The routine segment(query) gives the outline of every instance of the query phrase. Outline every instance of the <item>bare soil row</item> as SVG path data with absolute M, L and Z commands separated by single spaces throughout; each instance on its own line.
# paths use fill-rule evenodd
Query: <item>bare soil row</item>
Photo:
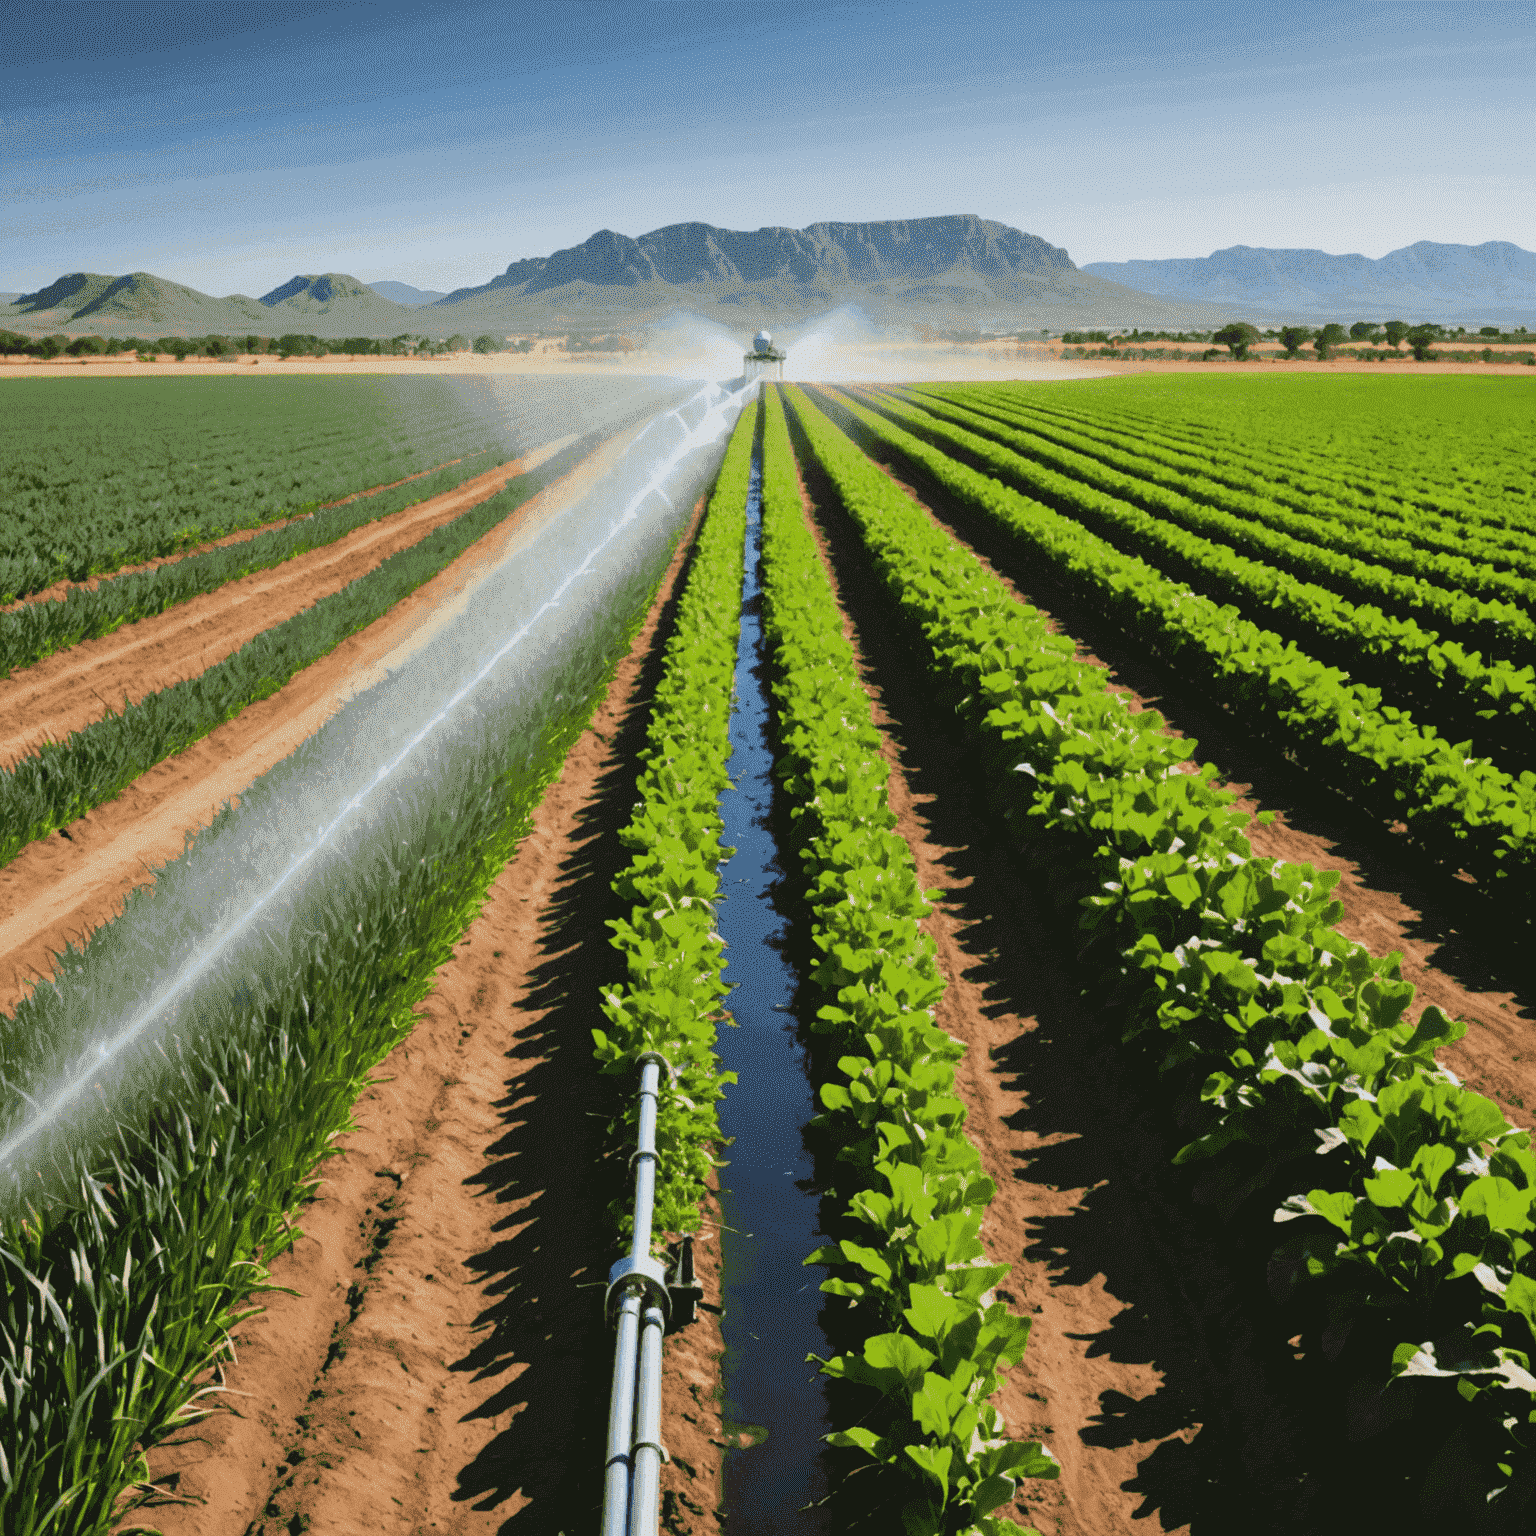
M 503 561 L 528 544 L 571 499 L 594 486 L 623 452 L 631 434 L 619 434 L 535 496 L 390 612 L 290 679 L 277 693 L 250 706 L 189 749 L 156 765 L 120 794 L 59 832 L 29 845 L 0 872 L 0 1009 L 11 1010 L 36 979 L 53 974 L 54 957 L 69 941 L 82 945 L 96 928 L 116 916 L 130 890 L 153 881 L 154 870 L 180 855 L 187 835 L 209 824 L 222 805 L 241 796 L 253 781 L 315 733 L 348 698 L 366 690 L 407 659 L 472 600 L 476 587 Z M 186 628 L 161 657 L 168 681 L 213 663 L 217 644 L 233 650 L 230 636 L 259 632 L 315 600 L 301 578 L 264 596 L 249 589 L 275 573 L 261 573 L 196 600 L 212 627 L 208 637 Z M 392 538 L 415 542 L 434 525 L 501 487 L 469 484 L 405 511 L 408 532 L 370 526 L 357 532 L 383 541 L 351 557 L 350 581 L 393 553 Z M 112 688 L 130 692 L 153 663 L 130 652 L 125 660 L 82 672 L 85 687 L 110 698 Z M 67 673 L 87 647 L 132 645 L 131 627 L 44 660 Z M 181 623 L 178 609 L 144 624 Z M 26 686 L 30 667 L 4 685 Z M 8 703 L 0 719 L 13 720 L 15 704 Z
M 264 632 L 350 584 L 389 558 L 503 489 L 509 481 L 546 461 L 570 439 L 540 447 L 471 479 L 452 490 L 364 525 L 337 540 L 231 582 L 155 615 L 48 656 L 0 682 L 0 767 L 9 767 L 48 740 L 60 740 L 127 703 L 136 704 L 152 693 L 201 674 Z

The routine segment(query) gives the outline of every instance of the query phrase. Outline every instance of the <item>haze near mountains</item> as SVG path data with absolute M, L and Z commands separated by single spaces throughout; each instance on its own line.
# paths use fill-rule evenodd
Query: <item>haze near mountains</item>
M 1421 241 L 1376 259 L 1304 249 L 1260 249 L 1240 245 L 1217 251 L 1209 257 L 1086 264 L 1083 271 L 1160 296 L 1262 310 L 1279 318 L 1397 318 L 1513 324 L 1529 322 L 1536 307 L 1536 254 L 1504 241 L 1471 246 Z

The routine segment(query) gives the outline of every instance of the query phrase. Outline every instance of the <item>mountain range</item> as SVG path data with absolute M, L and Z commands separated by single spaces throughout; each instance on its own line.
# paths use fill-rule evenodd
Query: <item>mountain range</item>
M 1474 246 L 1422 241 L 1375 259 L 1356 254 L 1336 255 L 1313 249 L 1266 249 L 1237 245 L 1201 258 L 1088 263 L 1084 271 L 1158 296 L 1265 311 L 1272 318 L 1389 319 L 1524 324 L 1536 311 L 1536 254 L 1508 242 L 1489 242 Z
M 554 255 L 516 261 L 486 284 L 460 289 L 425 305 L 405 305 L 344 274 L 298 276 L 258 299 L 236 294 L 220 300 L 143 272 L 117 278 L 78 272 L 0 308 L 0 326 L 30 333 L 133 330 L 144 335 L 301 331 L 327 336 L 601 330 L 645 325 L 682 309 L 750 334 L 762 324 L 787 325 L 844 305 L 856 305 L 875 321 L 974 330 L 1058 328 L 1085 325 L 1201 326 L 1220 322 L 1221 315 L 1195 302 L 1149 297 L 1079 270 L 1065 251 L 1034 235 L 968 214 L 906 221 L 818 224 L 802 230 L 772 227 L 746 233 L 695 223 L 667 226 L 635 239 L 606 229 Z
M 366 284 L 342 273 L 298 275 L 258 299 L 236 294 L 220 299 L 142 271 L 118 277 L 74 272 L 31 294 L 0 296 L 0 327 L 29 333 L 224 334 L 307 332 L 327 337 L 600 331 L 643 327 L 681 309 L 749 335 L 763 323 L 780 329 L 850 304 L 878 323 L 973 331 L 1097 328 L 1208 329 L 1229 319 L 1387 319 L 1536 323 L 1536 255 L 1504 241 L 1468 246 L 1420 242 L 1382 258 L 1236 246 L 1204 258 L 1075 264 L 1066 251 L 1035 235 L 969 214 L 930 218 L 737 231 L 700 223 L 674 224 L 634 238 L 607 229 L 550 256 L 516 260 L 489 282 L 440 295 L 397 282 Z
M 63 276 L 42 290 L 17 296 L 0 310 L 0 326 L 38 335 L 50 332 L 139 334 L 144 336 L 304 332 L 331 337 L 350 335 L 385 336 L 418 331 L 414 309 L 382 297 L 374 289 L 345 274 L 299 275 L 257 300 L 237 293 L 220 299 L 143 271 L 117 277 L 80 272 Z
M 1194 325 L 1213 316 L 1202 305 L 1148 297 L 1079 270 L 1066 251 L 1032 234 L 971 214 L 911 220 L 815 224 L 800 230 L 779 227 L 737 232 L 702 223 L 671 225 L 634 238 L 603 229 L 575 248 L 515 262 L 489 283 L 452 292 L 431 309 L 459 315 L 476 329 L 541 324 L 586 328 L 649 321 L 679 307 L 748 332 L 761 323 L 790 325 L 844 305 L 855 305 L 876 323 L 919 323 L 946 328 L 1011 330 L 1088 324 Z

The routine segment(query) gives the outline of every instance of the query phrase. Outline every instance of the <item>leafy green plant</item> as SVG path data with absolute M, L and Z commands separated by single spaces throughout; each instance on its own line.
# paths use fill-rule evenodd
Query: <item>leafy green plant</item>
M 1011 1441 L 992 1398 L 1003 1370 L 1022 1359 L 1031 1327 L 993 1294 L 1009 1266 L 984 1264 L 980 1225 L 996 1189 L 964 1131 L 966 1110 L 954 1090 L 954 1069 L 965 1048 L 937 1026 L 933 1010 L 945 987 L 921 921 L 930 908 L 886 795 L 888 770 L 836 600 L 802 512 L 781 400 L 772 392 L 765 399 L 763 516 L 765 632 L 772 648 L 780 757 L 776 770 L 789 796 L 817 956 L 809 974 L 824 1002 L 811 1026 L 841 1051 L 837 1080 L 822 1084 L 819 1122 L 851 1169 L 844 1222 L 851 1235 L 814 1252 L 806 1261 L 833 1267 L 821 1289 L 849 1300 L 867 1333 L 861 1348 L 821 1362 L 825 1374 L 869 1388 L 879 1406 L 861 1423 L 833 1433 L 832 1444 L 856 1448 L 902 1473 L 913 1487 L 902 1514 L 909 1536 L 1007 1536 L 1022 1529 L 993 1511 L 1013 1501 L 1020 1477 L 1055 1478 L 1060 1467 L 1038 1442 Z
M 601 1070 L 633 1079 L 636 1060 L 647 1051 L 662 1054 L 672 1070 L 662 1083 L 656 1122 L 657 1168 L 654 1227 L 656 1234 L 694 1232 L 720 1132 L 715 1105 L 736 1074 L 720 1071 L 714 1048 L 720 1001 L 729 989 L 722 979 L 724 945 L 714 925 L 721 863 L 734 851 L 721 845 L 720 793 L 727 788 L 732 690 L 739 628 L 747 495 L 756 409 L 739 417 L 706 512 L 654 698 L 633 817 L 619 836 L 634 858 L 614 881 L 614 891 L 632 905 L 629 918 L 614 922 L 613 944 L 625 961 L 627 981 L 604 987 L 602 1008 L 610 1027 L 593 1033 Z M 637 1110 L 634 1095 L 626 1092 L 624 1113 L 611 1129 L 615 1143 L 632 1144 Z M 630 1232 L 632 1218 L 627 1195 L 614 1210 L 619 1232 Z
M 1126 1047 L 1148 1053 L 1150 1090 L 1179 1093 L 1193 1133 L 1177 1161 L 1202 1165 L 1217 1219 L 1285 1189 L 1277 1215 L 1301 1226 L 1273 1257 L 1282 1290 L 1306 1301 L 1303 1341 L 1309 1351 L 1333 1355 L 1360 1320 L 1358 1371 L 1395 1394 L 1448 1384 L 1440 1461 L 1473 1485 L 1473 1505 L 1532 1481 L 1526 1452 L 1536 1399 L 1532 1368 L 1536 1175 L 1528 1132 L 1509 1128 L 1496 1106 L 1435 1065 L 1435 1052 L 1465 1032 L 1433 1006 L 1407 1021 L 1413 988 L 1401 980 L 1396 955 L 1380 961 L 1338 932 L 1333 876 L 1253 856 L 1229 794 L 1211 784 L 1213 771 L 1179 772 L 1191 743 L 1165 734 L 1155 711 L 1132 713 L 1092 667 L 918 508 L 797 391 L 791 392 L 800 429 L 861 537 L 898 616 L 929 655 L 932 674 L 988 768 L 1006 825 L 1050 856 L 1053 892 L 1080 916 L 1083 972 L 1123 1012 Z
M 874 409 L 944 449 L 949 442 L 1003 482 L 1028 490 L 1125 551 L 1134 553 L 1214 599 L 1235 604 L 1243 614 L 1329 664 L 1349 669 L 1351 676 L 1380 688 L 1394 704 L 1419 711 L 1442 732 L 1473 735 L 1483 748 L 1503 758 L 1507 771 L 1520 772 L 1536 744 L 1536 667 L 1484 661 L 1480 653 L 1368 604 L 1355 604 L 1317 581 L 1305 581 L 1120 499 L 1060 484 L 1061 478 L 1020 456 L 1029 444 L 1020 434 L 1007 433 L 1004 440 L 1022 451 L 983 447 L 984 419 L 935 401 L 924 405 L 952 426 L 928 429 L 920 414 L 863 390 Z
M 1125 465 L 1129 473 L 1109 465 L 1107 451 L 1082 443 L 1057 443 L 1032 432 L 1009 435 L 1008 446 L 1021 452 L 991 449 L 1004 478 L 1028 494 L 1073 498 L 1109 496 L 1192 531 L 1214 535 L 1232 547 L 1304 579 L 1316 578 L 1365 602 L 1379 602 L 1387 612 L 1413 612 L 1499 646 L 1499 653 L 1536 658 L 1536 631 L 1525 611 L 1536 591 L 1532 576 L 1466 557 L 1469 545 L 1476 547 L 1475 535 L 1406 528 L 1375 518 L 1290 509 L 1261 493 L 1248 494 L 1199 481 L 1145 460 Z M 1489 552 L 1507 564 L 1509 551 Z
M 1190 679 L 1196 678 L 1255 731 L 1278 741 L 1385 822 L 1406 821 L 1410 835 L 1435 856 L 1472 870 L 1488 892 L 1505 891 L 1524 901 L 1536 874 L 1536 774 L 1525 768 L 1517 778 L 1472 755 L 1470 742 L 1452 743 L 1384 701 L 1378 691 L 1357 684 L 1238 615 L 1086 531 L 1080 523 L 1021 495 L 853 403 L 845 407 L 861 426 L 935 477 L 952 496 L 996 522 L 1018 545 L 1111 616 L 1124 631 Z

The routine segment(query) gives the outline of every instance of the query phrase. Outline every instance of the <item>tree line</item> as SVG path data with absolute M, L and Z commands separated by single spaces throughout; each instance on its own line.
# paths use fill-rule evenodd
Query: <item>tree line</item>
M 341 355 L 366 356 L 434 356 L 469 350 L 484 354 L 506 351 L 529 353 L 535 344 L 529 339 L 509 343 L 505 337 L 483 334 L 472 341 L 459 334 L 440 339 L 409 333 L 386 339 L 365 337 L 324 338 L 302 333 L 288 333 L 278 337 L 209 335 L 205 336 L 148 338 L 87 335 L 72 338 L 61 333 L 35 337 L 0 329 L 0 354 L 21 354 L 41 358 L 133 355 L 147 358 L 168 353 L 180 362 L 192 357 L 218 358 L 245 355 L 274 355 L 279 357 Z
M 1245 359 L 1252 347 L 1262 340 L 1278 340 L 1287 358 L 1296 358 L 1307 344 L 1325 361 L 1346 341 L 1372 346 L 1383 344 L 1398 352 L 1406 340 L 1416 360 L 1426 360 L 1433 344 L 1477 340 L 1483 343 L 1528 344 L 1535 340 L 1523 326 L 1508 332 L 1496 326 L 1485 326 L 1475 333 L 1428 323 L 1411 326 L 1401 319 L 1382 322 L 1357 321 L 1346 330 L 1341 323 L 1329 323 L 1317 328 L 1294 324 L 1262 331 L 1247 322 L 1233 322 L 1213 332 L 1139 331 L 1112 333 L 1105 331 L 1067 332 L 1060 338 L 1065 345 L 1103 344 L 1118 347 L 1130 342 L 1167 341 L 1182 343 L 1204 343 L 1227 347 L 1234 358 Z
M 1336 321 L 1317 328 L 1293 324 L 1262 333 L 1247 322 L 1232 322 L 1211 334 L 1213 344 L 1227 347 L 1236 360 L 1246 358 L 1252 346 L 1263 338 L 1279 339 L 1287 358 L 1296 358 L 1308 343 L 1321 360 L 1329 359 L 1346 340 L 1371 347 L 1381 343 L 1399 352 L 1405 340 L 1416 360 L 1423 361 L 1432 356 L 1430 348 L 1436 344 L 1468 337 L 1465 327 L 1452 331 L 1441 324 L 1423 323 L 1411 326 L 1401 319 L 1382 322 L 1357 321 L 1347 329 Z M 1524 341 L 1528 339 L 1523 327 L 1508 335 L 1495 326 L 1482 327 L 1476 336 L 1486 341 Z

